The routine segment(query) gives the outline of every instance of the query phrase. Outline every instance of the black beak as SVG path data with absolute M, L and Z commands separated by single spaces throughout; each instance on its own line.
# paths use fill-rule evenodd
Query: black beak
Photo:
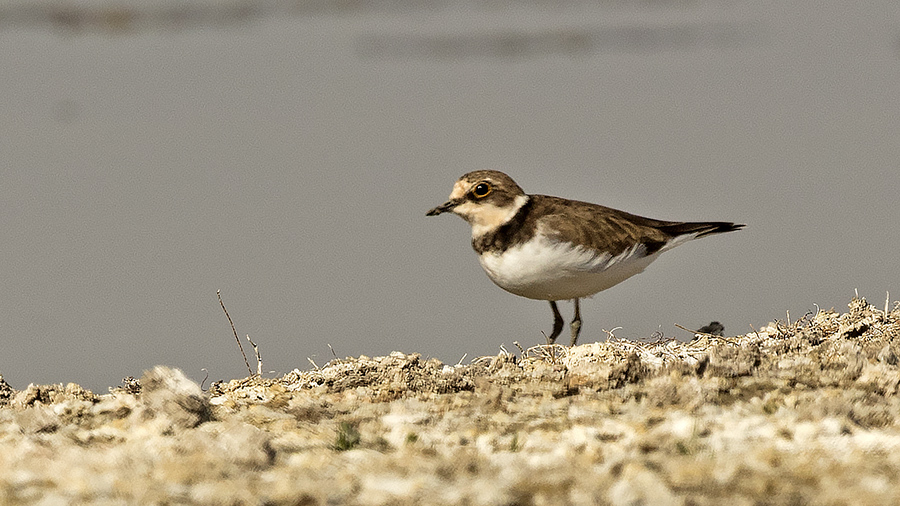
M 450 200 L 441 205 L 434 208 L 430 210 L 426 213 L 426 216 L 434 216 L 450 211 L 454 208 L 459 204 L 459 200 L 455 199 L 454 200 Z

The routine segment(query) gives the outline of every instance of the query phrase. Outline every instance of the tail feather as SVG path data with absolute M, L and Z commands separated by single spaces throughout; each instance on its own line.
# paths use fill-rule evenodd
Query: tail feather
M 685 222 L 683 223 L 677 223 L 660 227 L 664 232 L 674 237 L 686 235 L 690 235 L 694 238 L 698 238 L 710 235 L 734 231 L 744 228 L 745 224 L 738 224 L 727 222 Z

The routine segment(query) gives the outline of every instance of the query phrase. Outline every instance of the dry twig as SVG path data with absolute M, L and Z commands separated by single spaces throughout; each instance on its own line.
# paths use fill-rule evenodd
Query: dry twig
M 226 309 L 221 297 L 220 290 L 217 290 L 217 296 L 221 306 L 230 324 L 235 338 L 245 362 L 249 373 L 252 377 L 253 373 L 248 360 L 244 351 L 242 347 L 233 322 L 229 314 Z

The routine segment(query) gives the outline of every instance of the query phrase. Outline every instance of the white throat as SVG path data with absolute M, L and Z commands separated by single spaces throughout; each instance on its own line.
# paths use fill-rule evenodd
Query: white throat
M 519 195 L 514 200 L 512 204 L 508 206 L 500 207 L 490 204 L 484 204 L 473 202 L 466 202 L 453 209 L 453 212 L 466 220 L 472 226 L 472 239 L 480 237 L 487 233 L 495 231 L 496 229 L 510 221 L 516 214 L 528 201 L 529 197 L 526 195 Z

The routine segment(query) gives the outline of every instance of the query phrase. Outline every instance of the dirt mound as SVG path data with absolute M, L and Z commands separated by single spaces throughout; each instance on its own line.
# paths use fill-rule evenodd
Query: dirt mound
M 452 366 L 412 354 L 336 359 L 320 369 L 292 372 L 280 378 L 253 378 L 214 383 L 206 393 L 177 370 L 158 367 L 101 396 L 74 385 L 31 386 L 17 393 L 0 380 L 0 503 L 332 504 L 675 504 L 900 504 L 900 308 L 887 313 L 854 298 L 846 314 L 822 311 L 733 338 L 699 333 L 693 341 L 633 342 L 615 339 L 576 347 L 541 346 Z

